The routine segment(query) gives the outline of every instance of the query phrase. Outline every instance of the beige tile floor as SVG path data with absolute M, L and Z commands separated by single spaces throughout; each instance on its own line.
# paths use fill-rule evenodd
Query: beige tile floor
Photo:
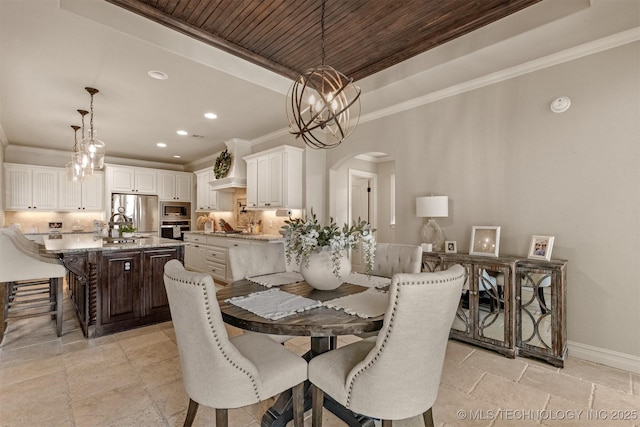
M 184 420 L 188 398 L 183 388 L 174 331 L 170 322 L 90 340 L 83 337 L 67 299 L 63 336 L 56 337 L 54 324 L 47 316 L 11 322 L 0 348 L 0 426 L 92 426 L 181 426 Z M 433 408 L 436 426 L 629 426 L 640 427 L 640 375 L 634 374 L 569 357 L 564 370 L 526 358 L 511 359 L 452 340 L 449 344 L 438 398 Z M 261 415 L 272 401 L 230 411 L 230 427 L 259 427 Z M 201 406 L 194 424 L 198 426 L 214 425 L 214 411 Z M 302 355 L 309 346 L 309 339 L 300 337 L 289 341 L 285 346 Z M 422 427 L 422 420 L 418 417 L 397 422 L 398 427 Z M 345 425 L 325 410 L 325 426 L 330 427 Z M 340 337 L 342 345 L 358 338 Z M 627 421 L 611 419 L 620 416 L 633 418 Z M 304 423 L 311 425 L 309 410 Z M 231 328 L 230 334 L 242 333 Z

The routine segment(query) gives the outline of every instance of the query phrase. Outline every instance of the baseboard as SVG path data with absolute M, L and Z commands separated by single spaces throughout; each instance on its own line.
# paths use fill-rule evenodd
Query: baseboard
M 615 368 L 640 374 L 640 357 L 584 344 L 576 342 L 568 341 L 567 346 L 568 346 L 569 356 L 598 363 Z

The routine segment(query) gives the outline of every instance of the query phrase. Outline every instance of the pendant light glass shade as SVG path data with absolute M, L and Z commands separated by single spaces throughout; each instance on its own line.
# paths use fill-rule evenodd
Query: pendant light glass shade
M 83 165 L 84 154 L 79 143 L 77 139 L 77 132 L 81 127 L 76 125 L 71 125 L 71 128 L 74 129 L 74 142 L 73 151 L 71 156 L 71 160 L 66 165 L 66 170 L 67 178 L 72 181 L 83 181 L 86 175 L 86 171 Z
M 105 147 L 105 143 L 97 138 L 97 133 L 94 128 L 93 121 L 94 116 L 93 107 L 93 96 L 99 92 L 98 90 L 90 87 L 85 88 L 91 97 L 90 110 L 90 125 L 87 138 L 83 138 L 82 145 L 83 149 L 87 156 L 86 163 L 92 174 L 94 169 L 101 169 L 104 167 Z

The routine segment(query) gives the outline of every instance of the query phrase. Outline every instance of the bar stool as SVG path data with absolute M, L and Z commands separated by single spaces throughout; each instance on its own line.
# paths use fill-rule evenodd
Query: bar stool
M 15 231 L 4 228 L 0 230 L 0 301 L 3 301 L 3 308 L 0 312 L 0 343 L 4 336 L 8 319 L 15 319 L 46 315 L 50 315 L 56 318 L 57 337 L 62 335 L 63 306 L 62 308 L 63 293 L 62 286 L 65 269 L 60 260 L 56 257 L 41 252 L 39 248 L 21 242 Z

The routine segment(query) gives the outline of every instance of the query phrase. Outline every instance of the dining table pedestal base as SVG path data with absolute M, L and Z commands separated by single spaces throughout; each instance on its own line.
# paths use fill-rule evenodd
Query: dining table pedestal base
M 310 382 L 306 380 L 304 394 L 304 410 L 305 412 L 311 409 L 313 404 L 320 404 L 351 427 L 374 427 L 374 419 L 354 413 L 337 402 L 329 396 L 324 394 L 323 402 L 312 402 L 312 386 Z M 288 390 L 280 394 L 274 405 L 267 409 L 261 420 L 261 427 L 285 427 L 287 423 L 293 419 L 293 406 L 292 391 Z M 315 356 L 330 350 L 337 348 L 337 337 L 333 336 L 331 337 L 311 337 L 311 349 L 303 357 L 308 361 Z

